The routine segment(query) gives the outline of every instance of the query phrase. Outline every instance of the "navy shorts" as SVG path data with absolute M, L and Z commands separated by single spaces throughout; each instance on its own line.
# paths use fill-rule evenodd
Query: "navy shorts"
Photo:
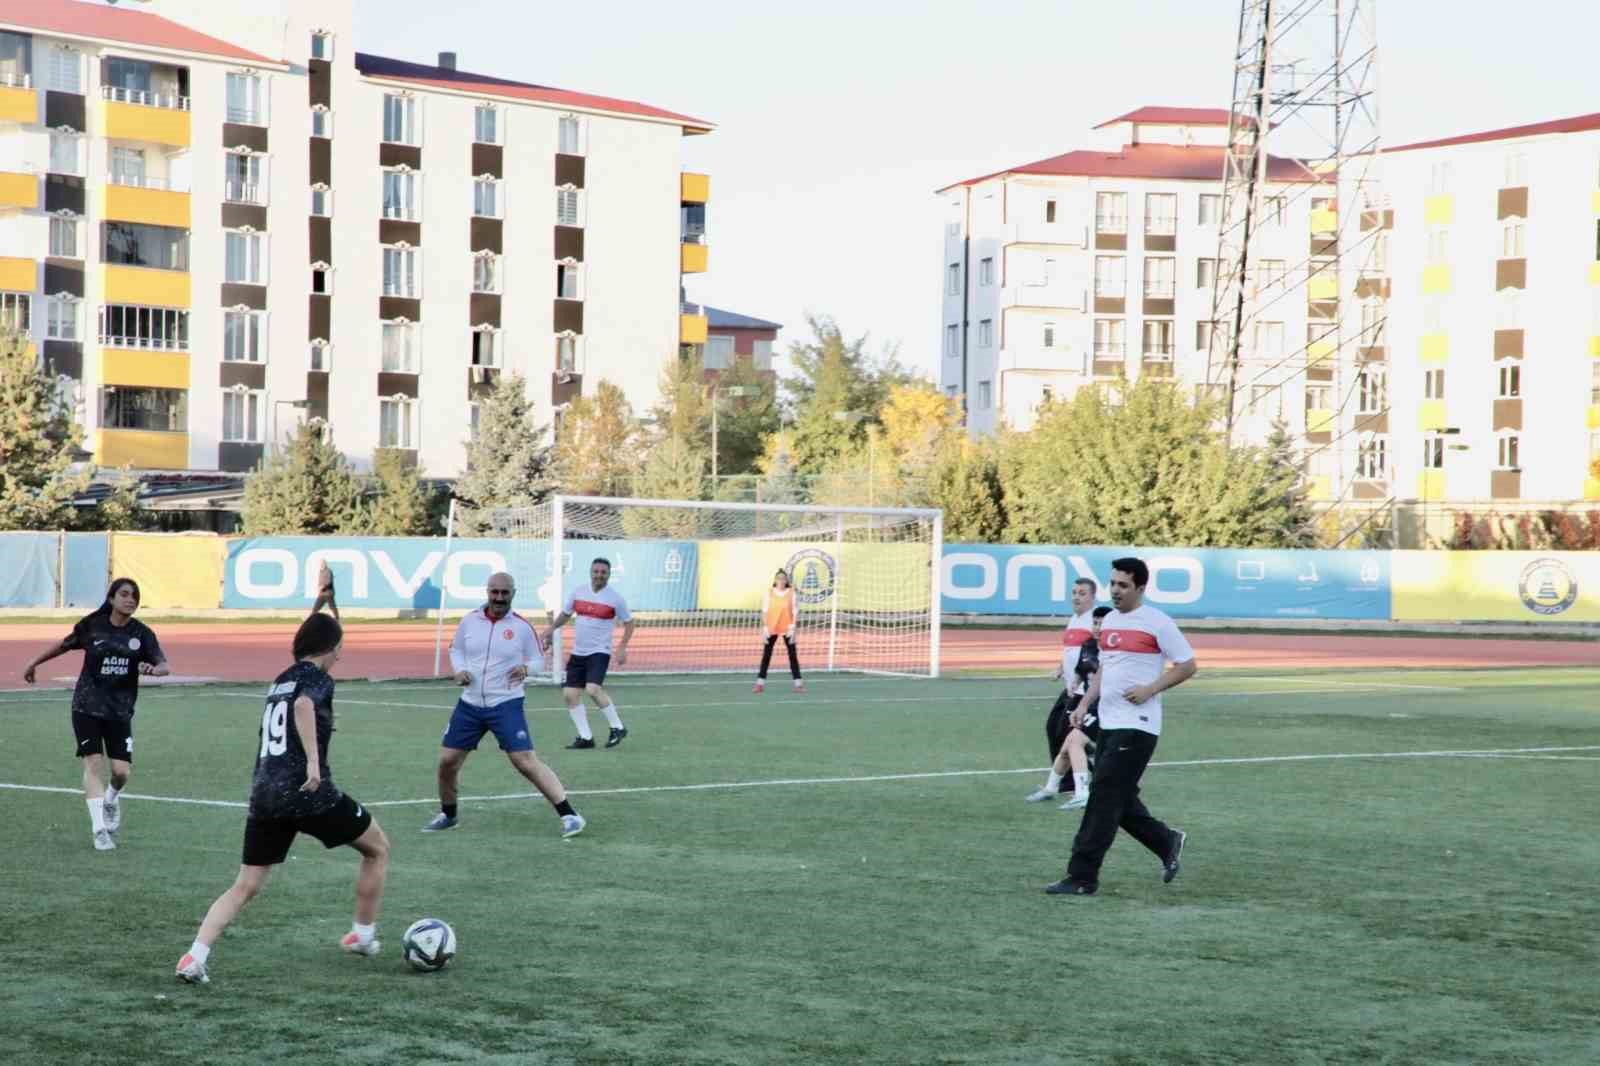
M 583 656 L 573 655 L 567 661 L 564 687 L 582 689 L 588 684 L 600 685 L 604 682 L 611 658 L 610 653 L 595 653 Z
M 442 739 L 442 747 L 467 751 L 476 750 L 485 733 L 493 732 L 502 750 L 508 753 L 533 750 L 533 740 L 526 720 L 523 698 L 516 698 L 487 708 L 479 707 L 458 699 Z

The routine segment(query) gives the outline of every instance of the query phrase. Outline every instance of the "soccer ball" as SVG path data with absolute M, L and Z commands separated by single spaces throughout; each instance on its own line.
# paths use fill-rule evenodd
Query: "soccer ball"
M 409 926 L 402 936 L 402 952 L 404 960 L 415 969 L 422 972 L 431 972 L 443 969 L 457 953 L 457 942 L 453 929 L 440 919 L 424 918 Z

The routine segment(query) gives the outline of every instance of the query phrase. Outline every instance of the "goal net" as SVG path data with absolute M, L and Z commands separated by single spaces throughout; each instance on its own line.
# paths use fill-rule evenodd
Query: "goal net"
M 942 512 L 934 510 L 838 507 L 556 496 L 533 507 L 484 511 L 453 507 L 445 552 L 470 592 L 500 563 L 517 581 L 515 608 L 541 628 L 560 611 L 567 593 L 589 587 L 592 560 L 605 557 L 611 564 L 610 584 L 624 597 L 636 622 L 625 665 L 613 668 L 630 672 L 677 673 L 756 672 L 763 646 L 761 602 L 778 569 L 787 571 L 796 590 L 796 641 L 802 672 L 851 671 L 934 678 L 939 672 L 939 580 L 942 544 Z M 551 678 L 560 680 L 571 626 L 557 633 L 551 655 Z M 477 603 L 441 602 L 436 654 L 444 642 L 443 612 L 468 610 Z M 780 640 L 774 652 L 771 677 L 787 678 L 787 659 Z

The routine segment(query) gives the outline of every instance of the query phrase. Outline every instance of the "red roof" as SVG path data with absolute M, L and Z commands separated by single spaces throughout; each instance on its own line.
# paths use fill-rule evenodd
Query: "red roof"
M 253 62 L 278 65 L 280 61 L 259 55 L 156 15 L 123 8 L 82 3 L 75 0 L 0 0 L 0 25 L 19 27 L 46 34 L 60 34 Z
M 362 53 L 357 53 L 355 60 L 357 68 L 363 75 L 403 81 L 414 84 L 553 104 L 672 121 L 696 132 L 706 132 L 714 127 L 707 121 L 637 102 L 548 87 Z
M 1574 117 L 1420 142 L 1380 150 L 1384 154 L 1396 152 L 1527 137 L 1555 133 L 1574 133 L 1600 129 L 1600 113 L 1592 113 Z
M 1229 123 L 1229 111 L 1225 109 L 1207 108 L 1190 108 L 1155 106 L 1147 106 L 1106 121 L 1092 128 L 1099 130 L 1117 124 L 1127 122 L 1149 124 L 1228 127 Z
M 954 184 L 970 186 L 1004 175 L 1041 175 L 1139 179 L 1223 181 L 1225 148 L 1218 146 L 1182 146 L 1155 144 L 1127 145 L 1117 152 L 1078 150 Z M 1312 183 L 1315 179 L 1299 160 L 1269 156 L 1268 181 L 1289 183 Z

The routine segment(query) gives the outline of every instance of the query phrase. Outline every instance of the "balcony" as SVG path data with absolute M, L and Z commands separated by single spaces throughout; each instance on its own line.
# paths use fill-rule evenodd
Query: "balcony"
M 1322 408 L 1307 408 L 1306 413 L 1306 430 L 1307 434 L 1316 433 L 1329 433 L 1333 431 L 1336 416 L 1336 412 L 1330 409 Z
M 40 202 L 40 179 L 35 173 L 0 172 L 0 209 L 38 209 Z
M 185 148 L 191 145 L 191 120 L 188 97 L 125 89 L 106 84 L 102 89 L 102 135 L 108 139 L 160 144 Z
M 1022 307 L 1066 310 L 1080 312 L 1087 310 L 1087 289 L 1082 283 L 1072 284 L 1063 279 L 1053 279 L 1045 283 L 1005 285 L 1000 291 L 1000 307 L 1005 308 L 1018 308 Z
M 1590 336 L 1589 345 L 1589 349 L 1590 355 L 1596 358 L 1600 358 L 1600 335 Z
M 1442 363 L 1447 361 L 1448 355 L 1448 334 L 1442 333 L 1424 334 L 1420 339 L 1419 350 L 1419 359 L 1425 363 Z
M 1600 429 L 1600 404 L 1593 403 L 1587 408 L 1586 415 L 1586 425 L 1588 429 L 1593 430 Z
M 1590 477 L 1586 477 L 1584 481 L 1583 494 L 1583 498 L 1587 501 L 1591 501 L 1600 500 L 1600 478 Z
M 1326 207 L 1313 209 L 1310 213 L 1310 229 L 1312 234 L 1331 234 L 1336 232 L 1338 228 L 1338 216 L 1335 210 Z
M 94 461 L 101 466 L 130 466 L 137 469 L 185 469 L 188 464 L 188 433 L 123 429 L 101 429 L 96 432 L 94 442 Z
M 709 199 L 709 175 L 685 172 L 680 175 L 680 202 L 687 204 L 706 204 Z
M 680 344 L 705 344 L 708 334 L 708 320 L 699 305 L 682 304 L 680 310 Z
M 1327 334 L 1307 341 L 1307 367 L 1315 367 L 1332 360 L 1336 350 L 1335 341 Z
M 1447 427 L 1446 405 L 1444 400 L 1423 400 L 1418 407 L 1418 430 L 1424 432 L 1441 430 Z
M 1449 264 L 1437 263 L 1424 266 L 1422 282 L 1422 287 L 1424 295 L 1445 294 L 1450 293 L 1452 286 L 1452 272 Z
M 104 348 L 101 357 L 101 382 L 108 386 L 186 390 L 190 387 L 190 356 L 184 352 L 174 352 Z
M 1309 302 L 1329 302 L 1338 300 L 1339 288 L 1337 276 L 1329 272 L 1317 273 L 1308 279 L 1307 290 Z
M 175 190 L 165 179 L 136 177 L 131 175 L 114 173 L 108 176 L 102 191 L 102 216 L 111 220 L 188 229 L 191 225 L 190 192 Z
M 232 179 L 224 181 L 224 198 L 225 202 L 262 206 L 266 205 L 266 185 L 261 182 Z
M 191 306 L 191 275 L 185 271 L 107 264 L 105 268 L 103 292 L 107 304 L 130 304 L 162 307 L 187 308 Z
M 1588 282 L 1590 286 L 1595 286 L 1600 287 L 1600 262 L 1595 262 L 1590 264 L 1588 271 Z
M 1006 224 L 1003 230 L 1002 242 L 1006 244 L 1026 244 L 1061 245 L 1083 248 L 1088 246 L 1088 235 L 1085 221 L 1081 218 L 1075 222 L 1060 221 L 1049 222 L 1036 219 L 1014 220 Z
M 1440 501 L 1445 499 L 1446 485 L 1445 471 L 1441 469 L 1425 469 L 1418 475 L 1417 486 L 1417 498 L 1422 501 Z
M 35 260 L 27 258 L 0 256 L 0 289 L 16 292 L 34 292 L 37 287 L 37 264 Z
M 8 123 L 35 124 L 39 119 L 38 91 L 32 87 L 31 78 L 25 75 L 0 74 L 0 122 Z
M 708 247 L 703 243 L 691 242 L 686 234 L 684 240 L 680 247 L 680 271 L 685 274 L 705 272 L 708 268 Z
M 1426 198 L 1424 202 L 1424 225 L 1448 225 L 1453 222 L 1454 208 L 1454 198 L 1450 195 L 1434 195 Z

